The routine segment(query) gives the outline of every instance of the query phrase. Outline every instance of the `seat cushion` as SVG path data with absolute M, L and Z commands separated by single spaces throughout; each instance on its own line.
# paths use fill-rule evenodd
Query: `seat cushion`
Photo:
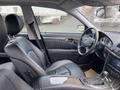
M 33 90 L 33 88 L 26 83 L 13 72 L 13 71 L 5 69 L 1 69 L 0 72 L 0 90 Z
M 85 76 L 85 75 L 81 68 L 76 65 L 76 64 L 69 60 L 62 60 L 54 63 L 52 63 L 54 64 L 50 66 L 46 71 L 48 75 L 59 75 L 72 76 L 78 78 L 84 78 Z
M 10 70 L 15 72 L 15 67 L 12 62 L 7 62 L 9 63 L 0 64 L 0 70 L 3 69 L 5 69 Z

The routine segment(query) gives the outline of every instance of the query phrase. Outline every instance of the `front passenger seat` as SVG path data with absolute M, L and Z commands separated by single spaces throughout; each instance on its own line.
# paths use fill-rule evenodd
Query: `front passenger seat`
M 79 78 L 84 78 L 85 76 L 81 68 L 79 68 L 76 64 L 69 60 L 61 60 L 52 64 L 50 67 L 46 67 L 46 61 L 44 53 L 34 45 L 28 40 L 26 38 L 22 37 L 13 37 L 16 35 L 21 31 L 24 25 L 23 21 L 22 20 L 19 16 L 13 14 L 9 14 L 11 15 L 6 16 L 5 20 L 9 37 L 12 37 L 9 41 L 5 48 L 5 51 L 10 58 L 14 64 L 16 68 L 25 79 L 29 82 L 33 79 L 40 76 L 49 75 L 60 75 L 71 76 Z

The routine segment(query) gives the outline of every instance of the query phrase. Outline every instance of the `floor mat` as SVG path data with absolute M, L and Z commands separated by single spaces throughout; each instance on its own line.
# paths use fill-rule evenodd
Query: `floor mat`
M 86 77 L 94 77 L 98 75 L 94 70 L 91 69 L 85 72 Z

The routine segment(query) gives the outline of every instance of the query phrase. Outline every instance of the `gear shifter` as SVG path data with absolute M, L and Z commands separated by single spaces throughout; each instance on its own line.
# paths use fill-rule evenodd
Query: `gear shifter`
M 102 80 L 109 82 L 108 75 L 110 74 L 106 71 L 103 71 L 103 73 L 101 75 Z
M 111 82 L 110 78 L 109 77 L 109 73 L 107 71 L 103 71 L 102 75 L 101 76 L 102 80 L 107 82 Z

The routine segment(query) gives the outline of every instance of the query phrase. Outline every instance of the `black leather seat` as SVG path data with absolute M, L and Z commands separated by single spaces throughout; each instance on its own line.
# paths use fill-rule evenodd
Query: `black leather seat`
M 85 76 L 82 70 L 76 64 L 69 60 L 63 60 L 53 63 L 50 67 L 46 67 L 46 61 L 44 53 L 34 45 L 28 40 L 26 38 L 22 37 L 14 37 L 16 35 L 21 31 L 24 25 L 23 21 L 22 20 L 19 16 L 12 14 L 11 14 L 7 16 L 5 20 L 9 37 L 12 37 L 11 39 L 5 47 L 5 51 L 12 61 L 17 69 L 20 73 L 28 82 L 37 77 L 45 75 L 60 75 L 71 76 L 79 78 L 81 78 L 85 77 Z
M 15 71 L 14 65 L 10 62 L 7 61 L 10 61 L 8 57 L 4 51 L 4 48 L 8 41 L 7 30 L 5 28 L 5 24 L 1 15 L 0 16 L 0 69 L 8 69 L 14 71 Z M 4 64 L 3 65 L 3 63 L 4 63 Z
M 12 71 L 5 69 L 0 69 L 0 90 L 33 90 L 33 88 L 26 83 L 21 79 Z

